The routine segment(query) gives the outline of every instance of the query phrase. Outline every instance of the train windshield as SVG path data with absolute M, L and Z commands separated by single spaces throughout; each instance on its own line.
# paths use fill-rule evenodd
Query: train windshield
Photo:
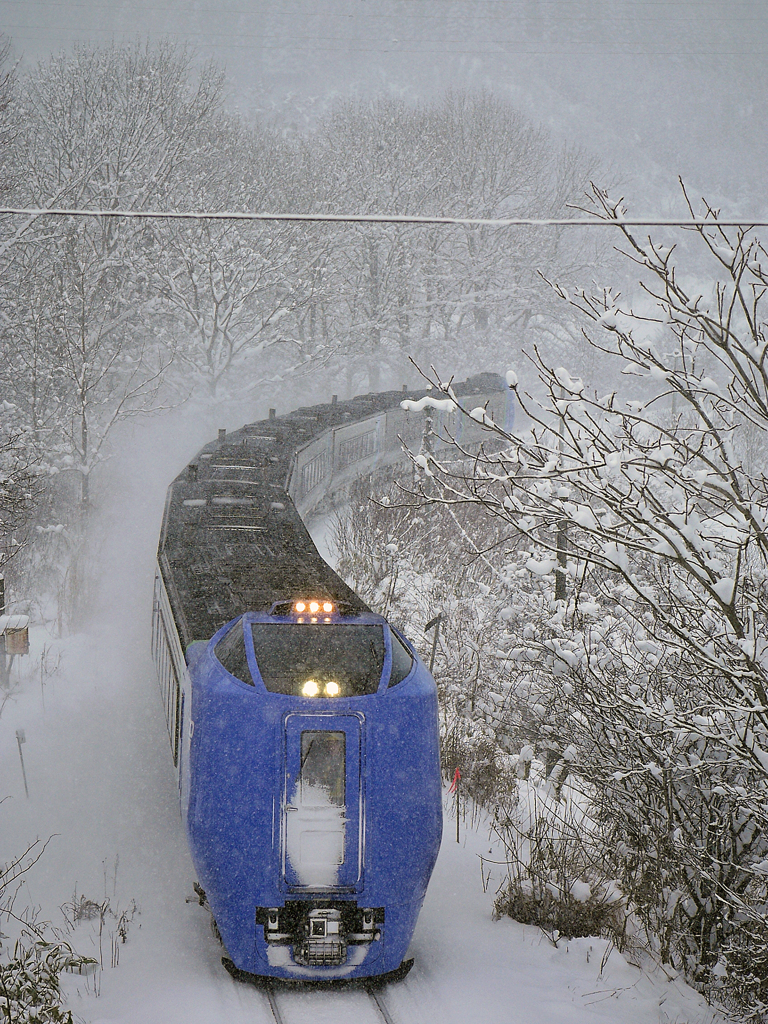
M 383 627 L 379 625 L 294 624 L 278 623 L 252 623 L 252 631 L 256 661 L 264 684 L 270 692 L 311 697 L 347 697 L 376 693 L 381 680 L 385 654 Z

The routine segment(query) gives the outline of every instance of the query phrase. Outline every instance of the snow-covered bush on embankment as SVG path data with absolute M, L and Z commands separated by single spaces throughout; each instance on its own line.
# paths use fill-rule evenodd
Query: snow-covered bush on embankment
M 595 190 L 597 216 L 616 218 L 627 254 L 641 270 L 643 295 L 637 312 L 608 290 L 561 293 L 575 313 L 592 324 L 584 337 L 602 357 L 615 359 L 614 389 L 604 393 L 533 351 L 529 356 L 539 378 L 536 394 L 525 391 L 512 371 L 507 378 L 531 426 L 516 436 L 489 424 L 490 445 L 470 460 L 460 449 L 421 460 L 412 500 L 423 520 L 476 515 L 468 527 L 457 521 L 454 540 L 442 533 L 438 552 L 413 571 L 436 576 L 453 608 L 468 626 L 463 648 L 446 659 L 447 680 L 442 683 L 446 736 L 459 725 L 459 744 L 495 739 L 493 763 L 531 743 L 541 758 L 548 779 L 571 775 L 591 798 L 604 878 L 616 879 L 659 954 L 707 993 L 758 1019 L 768 1012 L 768 520 L 768 479 L 764 454 L 754 443 L 755 433 L 768 431 L 768 329 L 762 307 L 768 283 L 768 253 L 748 230 L 725 231 L 711 208 L 702 209 L 707 223 L 691 232 L 711 266 L 711 281 L 695 284 L 673 247 L 638 241 L 619 208 Z M 433 380 L 437 396 L 455 398 L 450 384 Z M 470 580 L 469 563 L 483 564 L 484 578 Z M 483 514 L 495 523 L 473 531 Z M 442 654 L 453 640 L 446 628 Z
M 581 781 L 572 776 L 564 779 L 562 768 L 546 776 L 543 763 L 534 758 L 532 746 L 520 750 L 519 764 L 523 777 L 518 780 L 515 812 L 506 818 L 495 817 L 494 828 L 503 842 L 507 859 L 507 878 L 497 894 L 493 909 L 498 916 L 507 915 L 522 923 L 537 925 L 547 932 L 555 943 L 559 937 L 610 935 L 619 947 L 624 944 L 627 921 L 626 903 L 616 883 L 606 877 L 606 860 L 601 851 L 599 832 L 592 817 L 592 805 Z M 571 750 L 567 750 L 560 766 L 567 763 Z
M 37 840 L 20 855 L 0 867 L 0 918 L 4 931 L 0 935 L 0 1020 L 9 1024 L 74 1024 L 71 1011 L 64 1009 L 60 981 L 62 972 L 87 973 L 96 965 L 96 960 L 79 954 L 46 923 L 40 922 L 31 907 L 19 907 L 18 898 L 24 878 L 44 854 L 46 844 Z
M 371 482 L 363 482 L 354 489 L 346 510 L 336 522 L 335 539 L 338 570 L 371 606 L 386 616 L 415 643 L 424 661 L 429 663 L 435 633 L 424 634 L 424 625 L 438 613 L 442 612 L 435 667 L 440 704 L 443 771 L 449 780 L 458 766 L 462 774 L 462 792 L 472 795 L 482 805 L 501 799 L 501 793 L 514 794 L 516 776 L 511 719 L 520 707 L 512 680 L 498 673 L 499 637 L 508 635 L 505 622 L 499 618 L 499 599 L 494 589 L 510 574 L 510 583 L 516 570 L 514 553 L 507 553 L 509 565 L 503 566 L 497 550 L 480 556 L 467 531 L 471 530 L 479 545 L 495 548 L 495 525 L 473 510 L 468 521 L 465 513 L 439 507 L 423 512 L 403 504 L 404 494 L 397 485 L 377 481 L 375 501 L 369 501 Z
M 0 959 L 0 1018 L 10 1024 L 73 1024 L 72 1012 L 63 1008 L 60 981 L 61 974 L 66 971 L 78 972 L 92 961 L 75 953 L 66 943 L 59 940 L 50 941 L 40 938 L 32 938 L 25 942 L 17 941 L 7 961 Z
M 422 628 L 439 611 L 442 615 L 434 672 L 438 687 L 443 771 L 447 782 L 459 768 L 461 793 L 491 813 L 495 830 L 507 850 L 510 875 L 497 900 L 497 910 L 565 935 L 611 933 L 619 942 L 626 922 L 624 908 L 602 852 L 599 827 L 593 818 L 594 797 L 585 781 L 573 773 L 574 744 L 556 729 L 553 705 L 566 695 L 550 683 L 551 644 L 573 626 L 563 607 L 552 599 L 550 580 L 529 571 L 530 550 L 516 547 L 513 536 L 477 508 L 435 505 L 427 510 L 409 507 L 407 494 L 391 482 L 381 479 L 360 484 L 337 523 L 335 541 L 339 570 L 373 607 L 404 629 L 429 664 L 434 636 Z M 378 497 L 368 501 L 372 486 Z
M 640 270 L 642 293 L 635 310 L 608 289 L 559 292 L 588 325 L 583 333 L 596 352 L 615 361 L 617 387 L 605 393 L 562 367 L 552 366 L 534 349 L 529 358 L 539 378 L 535 395 L 525 390 L 512 370 L 507 379 L 532 428 L 517 436 L 488 424 L 490 443 L 473 461 L 429 457 L 422 505 L 476 505 L 530 550 L 525 568 L 562 597 L 557 610 L 535 619 L 508 657 L 513 678 L 533 681 L 531 704 L 553 756 L 567 744 L 576 747 L 572 770 L 591 788 L 605 856 L 664 959 L 681 968 L 703 990 L 758 1017 L 768 1011 L 768 973 L 765 969 L 768 890 L 768 486 L 765 455 L 754 444 L 755 433 L 768 430 L 768 331 L 763 306 L 768 280 L 768 253 L 748 230 L 726 231 L 708 206 L 690 234 L 711 268 L 707 280 L 693 278 L 673 246 L 640 240 L 623 221 L 623 208 L 595 189 L 595 215 L 615 220 L 626 254 Z M 450 384 L 434 381 L 437 396 L 454 398 Z

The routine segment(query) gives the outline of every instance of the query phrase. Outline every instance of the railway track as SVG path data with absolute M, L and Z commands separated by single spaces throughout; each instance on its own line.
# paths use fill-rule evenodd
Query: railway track
M 395 1020 L 390 1013 L 380 988 L 370 985 L 343 992 L 299 992 L 282 989 L 268 983 L 262 989 L 275 1024 L 297 1024 L 308 1019 L 309 1007 L 299 1005 L 306 1002 L 308 997 L 313 1000 L 321 1000 L 327 1004 L 333 1004 L 333 1018 L 344 1020 L 343 1008 L 348 1011 L 350 1021 L 354 1015 L 354 1021 L 365 1024 L 365 1017 L 362 1011 L 361 996 L 368 996 L 368 1003 L 375 1015 L 370 1018 L 372 1024 L 374 1020 L 379 1024 L 395 1024 Z M 316 1002 L 311 1011 L 313 1021 L 326 1018 L 325 1014 L 318 1018 Z M 327 1011 L 332 1008 L 327 1005 L 323 1008 Z

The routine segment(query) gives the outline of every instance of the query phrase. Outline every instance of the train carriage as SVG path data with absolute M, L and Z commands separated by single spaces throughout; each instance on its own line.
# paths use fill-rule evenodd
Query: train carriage
M 152 639 L 185 825 L 198 882 L 226 950 L 225 965 L 237 977 L 329 982 L 401 975 L 410 964 L 404 961 L 439 848 L 442 824 L 436 685 L 409 641 L 368 608 L 320 557 L 301 519 L 363 472 L 404 459 L 400 438 L 413 434 L 415 417 L 399 403 L 425 395 L 390 392 L 306 409 L 251 424 L 206 446 L 169 487 L 158 553 Z M 483 375 L 455 389 L 506 420 L 508 393 L 498 377 Z M 433 428 L 437 445 L 460 427 L 457 414 Z M 482 437 L 482 427 L 471 420 L 461 425 L 463 444 Z

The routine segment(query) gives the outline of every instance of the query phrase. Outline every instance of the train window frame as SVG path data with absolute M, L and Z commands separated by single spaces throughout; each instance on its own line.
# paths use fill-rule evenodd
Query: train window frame
M 251 660 L 248 649 L 248 636 L 250 631 L 245 629 L 245 620 L 241 617 L 235 621 L 231 628 L 217 641 L 213 648 L 213 652 L 218 662 L 233 679 L 251 687 L 255 687 L 255 678 L 253 674 Z M 241 674 L 232 670 L 222 659 L 220 652 L 224 644 L 234 647 L 238 647 L 244 658 L 242 665 L 245 671 Z M 233 662 L 234 667 L 240 669 L 240 665 Z M 225 654 L 229 652 L 229 647 L 226 648 Z
M 389 625 L 390 655 L 390 666 L 387 678 L 386 690 L 406 681 L 410 677 L 414 670 L 416 665 L 416 659 L 414 654 L 406 640 L 395 628 Z M 396 666 L 395 650 L 398 649 L 405 653 L 409 660 L 408 670 L 398 678 L 393 681 L 393 676 L 396 670 Z

